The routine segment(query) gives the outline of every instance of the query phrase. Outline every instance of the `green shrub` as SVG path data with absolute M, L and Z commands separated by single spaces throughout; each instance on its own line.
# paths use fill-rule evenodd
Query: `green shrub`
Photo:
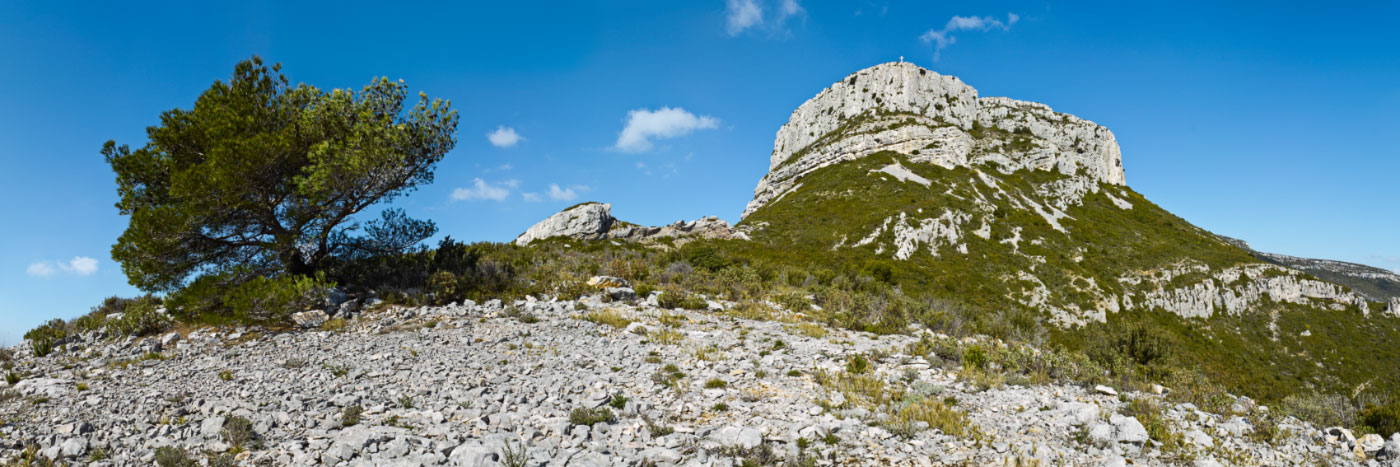
M 1357 411 L 1349 399 L 1341 395 L 1312 392 L 1289 395 L 1280 401 L 1278 409 L 1283 413 L 1322 427 L 1338 426 L 1349 427 L 1354 426 L 1357 420 Z
M 433 294 L 435 300 L 440 303 L 445 303 L 460 300 L 462 296 L 461 284 L 457 276 L 453 273 L 449 271 L 438 271 L 429 277 L 427 283 L 428 290 Z
M 586 408 L 576 408 L 570 414 L 570 423 L 574 425 L 584 425 L 591 426 L 600 423 L 611 423 L 616 421 L 616 417 L 610 409 L 601 407 L 592 409 Z
M 345 409 L 342 415 L 341 424 L 344 427 L 354 426 L 360 422 L 363 409 L 360 405 L 355 405 Z
M 671 286 L 663 289 L 661 295 L 657 297 L 658 307 L 665 309 L 672 309 L 679 308 L 695 310 L 704 310 L 708 308 L 708 303 L 701 297 L 689 293 L 677 287 Z
M 1375 406 L 1369 406 L 1361 412 L 1361 418 L 1362 424 L 1373 432 L 1379 434 L 1384 437 L 1400 432 L 1400 399 L 1383 405 Z
M 609 406 L 615 409 L 621 410 L 624 409 L 629 399 L 620 394 L 614 396 L 609 402 Z
M 727 382 L 723 380 L 715 378 L 707 381 L 704 385 L 705 388 L 710 389 L 722 389 L 727 387 Z
M 222 436 L 226 442 L 236 447 L 241 448 L 245 446 L 254 447 L 257 440 L 257 435 L 254 430 L 252 424 L 248 419 L 238 416 L 229 416 L 224 421 L 222 429 Z
M 962 361 L 965 367 L 974 368 L 979 370 L 986 369 L 988 361 L 987 355 L 981 345 L 972 345 L 965 349 L 962 356 Z
M 870 362 L 864 354 L 856 354 L 848 358 L 846 366 L 846 372 L 853 374 L 863 374 L 870 371 Z
M 60 319 L 53 319 L 25 333 L 24 338 L 30 341 L 31 347 L 35 355 L 39 357 L 44 357 L 51 353 L 55 346 L 69 335 L 67 323 Z
M 290 323 L 291 314 L 321 306 L 327 291 L 336 284 L 326 280 L 324 274 L 319 273 L 314 276 L 283 276 L 272 278 L 259 276 L 241 284 L 226 295 L 226 303 L 234 316 L 256 322 L 279 324 Z
M 6 375 L 6 381 L 8 385 L 13 386 L 20 382 L 23 378 L 20 374 L 13 371 L 9 371 Z
M 183 448 L 175 446 L 163 446 L 156 449 L 154 462 L 161 467 L 196 467 L 200 464 L 190 457 L 188 452 Z
M 160 333 L 169 329 L 171 325 L 171 319 L 158 311 L 159 304 L 158 299 L 148 297 L 133 300 L 125 305 L 123 316 L 119 319 L 107 320 L 105 325 L 108 333 L 120 336 L 146 336 Z

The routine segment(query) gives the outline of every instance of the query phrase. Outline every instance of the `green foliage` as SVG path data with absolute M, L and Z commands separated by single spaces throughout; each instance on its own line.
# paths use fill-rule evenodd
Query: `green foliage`
M 225 418 L 221 433 L 224 440 L 235 447 L 256 447 L 257 437 L 252 424 L 248 419 L 238 416 L 230 416 Z
M 190 457 L 189 453 L 184 448 L 176 446 L 164 446 L 156 448 L 154 461 L 160 467 L 195 467 L 200 466 L 198 462 Z
M 106 328 L 109 333 L 121 336 L 147 336 L 156 334 L 166 331 L 171 327 L 172 319 L 158 311 L 159 300 L 149 297 L 134 299 L 125 305 L 123 315 L 120 319 L 106 320 Z
M 870 371 L 870 362 L 864 354 L 857 353 L 847 359 L 846 368 L 846 372 L 853 374 L 864 374 Z
M 609 406 L 615 409 L 622 410 L 626 405 L 629 400 L 627 397 L 620 394 L 612 396 L 609 402 Z
M 973 345 L 964 350 L 962 360 L 964 366 L 981 370 L 987 368 L 987 356 L 983 349 L 980 345 Z
M 8 385 L 13 386 L 19 383 L 23 379 L 22 375 L 13 371 L 7 371 L 5 380 Z
M 262 276 L 242 278 L 231 275 L 207 275 L 173 294 L 169 301 L 176 315 L 186 320 L 197 321 L 229 321 L 243 323 L 288 324 L 293 313 L 321 307 L 328 290 L 336 284 L 326 279 L 324 273 L 318 273 L 308 276 L 283 275 L 270 277 Z
M 1364 426 L 1368 428 L 1371 432 L 1380 434 L 1384 436 L 1391 434 L 1400 432 L 1400 398 L 1386 404 L 1368 407 L 1361 411 L 1361 421 Z
M 711 379 L 706 381 L 704 387 L 708 389 L 722 389 L 727 387 L 729 385 L 724 380 L 718 379 Z
M 349 427 L 358 424 L 361 420 L 363 409 L 360 405 L 355 405 L 345 409 L 342 415 L 341 422 L 342 427 Z
M 1164 449 L 1169 450 L 1181 447 L 1183 443 L 1183 437 L 1172 430 L 1164 412 L 1164 408 L 1155 400 L 1144 398 L 1138 398 L 1130 401 L 1123 411 L 1124 415 L 1135 417 L 1146 429 L 1150 438 L 1164 444 Z
M 570 423 L 574 425 L 584 425 L 591 426 L 600 423 L 611 423 L 616 421 L 616 417 L 610 409 L 603 407 L 597 408 L 576 408 L 570 414 Z
M 432 223 L 410 219 L 399 209 L 384 210 L 379 219 L 361 223 L 355 216 L 372 205 L 393 199 L 433 180 L 433 168 L 454 145 L 457 115 L 447 102 L 421 96 L 417 106 L 404 111 L 406 92 L 402 83 L 378 78 L 358 92 L 338 89 L 328 92 L 303 83 L 292 87 L 277 65 L 268 67 L 257 57 L 238 63 L 229 82 L 217 81 L 187 110 L 175 109 L 162 113 L 159 124 L 147 129 L 148 145 L 134 150 L 109 140 L 101 151 L 117 175 L 120 212 L 131 221 L 111 252 L 133 284 L 147 290 L 174 290 L 193 275 L 241 270 L 260 276 L 281 272 L 300 276 L 325 269 L 327 258 L 364 256 L 404 251 L 436 231 Z
M 30 341 L 32 349 L 35 355 L 39 357 L 47 356 L 54 348 L 57 344 L 68 336 L 68 330 L 67 323 L 60 319 L 54 319 L 25 333 L 24 338 Z

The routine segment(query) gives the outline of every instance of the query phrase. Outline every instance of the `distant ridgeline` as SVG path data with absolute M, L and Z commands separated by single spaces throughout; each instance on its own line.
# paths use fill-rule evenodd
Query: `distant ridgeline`
M 979 95 L 962 81 L 907 63 L 886 63 L 860 71 L 836 82 L 799 107 L 777 133 L 768 172 L 759 182 L 736 230 L 708 240 L 737 258 L 755 258 L 799 268 L 868 270 L 909 295 L 927 297 L 956 308 L 985 314 L 1018 312 L 1047 324 L 1049 341 L 1074 349 L 1131 327 L 1161 343 L 1173 364 L 1193 366 L 1231 386 L 1266 397 L 1306 388 L 1346 393 L 1360 387 L 1400 390 L 1400 357 L 1400 280 L 1387 287 L 1376 271 L 1347 272 L 1256 253 L 1199 228 L 1163 210 L 1127 186 L 1118 143 L 1109 129 L 1036 103 Z M 574 238 L 604 239 L 610 222 L 575 222 L 605 229 L 588 235 L 559 231 Z M 528 235 L 532 240 L 552 236 L 537 225 Z

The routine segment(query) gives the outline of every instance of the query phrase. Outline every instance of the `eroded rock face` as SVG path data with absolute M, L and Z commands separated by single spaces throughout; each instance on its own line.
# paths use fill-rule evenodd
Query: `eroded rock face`
M 744 217 L 796 187 L 800 178 L 822 167 L 863 157 L 881 151 L 890 150 L 914 156 L 914 160 L 948 167 L 995 162 L 1005 171 L 1025 169 L 1055 170 L 1068 175 L 1082 175 L 1095 182 L 1125 185 L 1120 149 L 1111 131 L 1092 122 L 1056 112 L 1042 104 L 998 97 L 979 98 L 976 90 L 952 76 L 944 76 L 909 63 L 886 63 L 862 70 L 832 85 L 799 107 L 778 132 L 771 155 L 769 172 L 757 185 L 755 196 L 744 211 Z
M 585 203 L 559 212 L 541 221 L 528 229 L 515 240 L 516 245 L 524 246 L 536 240 L 560 236 L 588 240 L 602 239 L 607 233 L 609 229 L 617 220 L 610 215 L 611 205 L 602 203 Z
M 515 240 L 516 245 L 525 246 L 534 241 L 554 237 L 565 237 L 583 240 L 615 239 L 631 241 L 645 241 L 666 238 L 685 239 L 689 238 L 748 239 L 746 234 L 737 230 L 721 219 L 711 216 L 688 222 L 678 221 L 671 225 L 656 227 L 640 226 L 620 221 L 610 215 L 611 204 L 587 203 L 558 212 L 533 226 Z

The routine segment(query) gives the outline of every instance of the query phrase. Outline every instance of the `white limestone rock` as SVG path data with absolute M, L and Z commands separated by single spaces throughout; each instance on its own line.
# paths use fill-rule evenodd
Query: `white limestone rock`
M 536 240 L 560 236 L 589 240 L 602 239 L 616 220 L 610 214 L 611 205 L 602 203 L 585 203 L 562 211 L 543 220 L 531 227 L 516 239 L 515 243 L 520 246 L 525 246 Z
M 997 162 L 1004 171 L 1027 169 L 1056 170 L 1067 175 L 1081 175 L 1094 183 L 1125 184 L 1120 149 L 1111 131 L 1092 122 L 1056 112 L 1042 104 L 997 97 L 979 99 L 976 90 L 952 76 L 945 76 L 907 62 L 881 64 L 855 73 L 825 89 L 796 109 L 776 135 L 768 173 L 757 185 L 754 198 L 742 213 L 745 217 L 791 190 L 803 176 L 823 167 L 889 150 L 911 155 L 911 160 L 948 167 Z M 1013 132 L 1031 142 L 1031 150 L 1007 150 L 1000 140 L 974 138 L 984 128 Z
M 539 222 L 517 237 L 515 243 L 520 246 L 526 246 L 535 241 L 553 237 L 564 237 L 582 240 L 616 239 L 636 242 L 668 238 L 676 238 L 678 244 L 693 238 L 734 239 L 748 240 L 748 236 L 717 217 L 709 216 L 693 221 L 678 221 L 669 225 L 657 227 L 640 226 L 620 221 L 610 214 L 611 205 L 603 203 L 585 203 L 557 213 Z

